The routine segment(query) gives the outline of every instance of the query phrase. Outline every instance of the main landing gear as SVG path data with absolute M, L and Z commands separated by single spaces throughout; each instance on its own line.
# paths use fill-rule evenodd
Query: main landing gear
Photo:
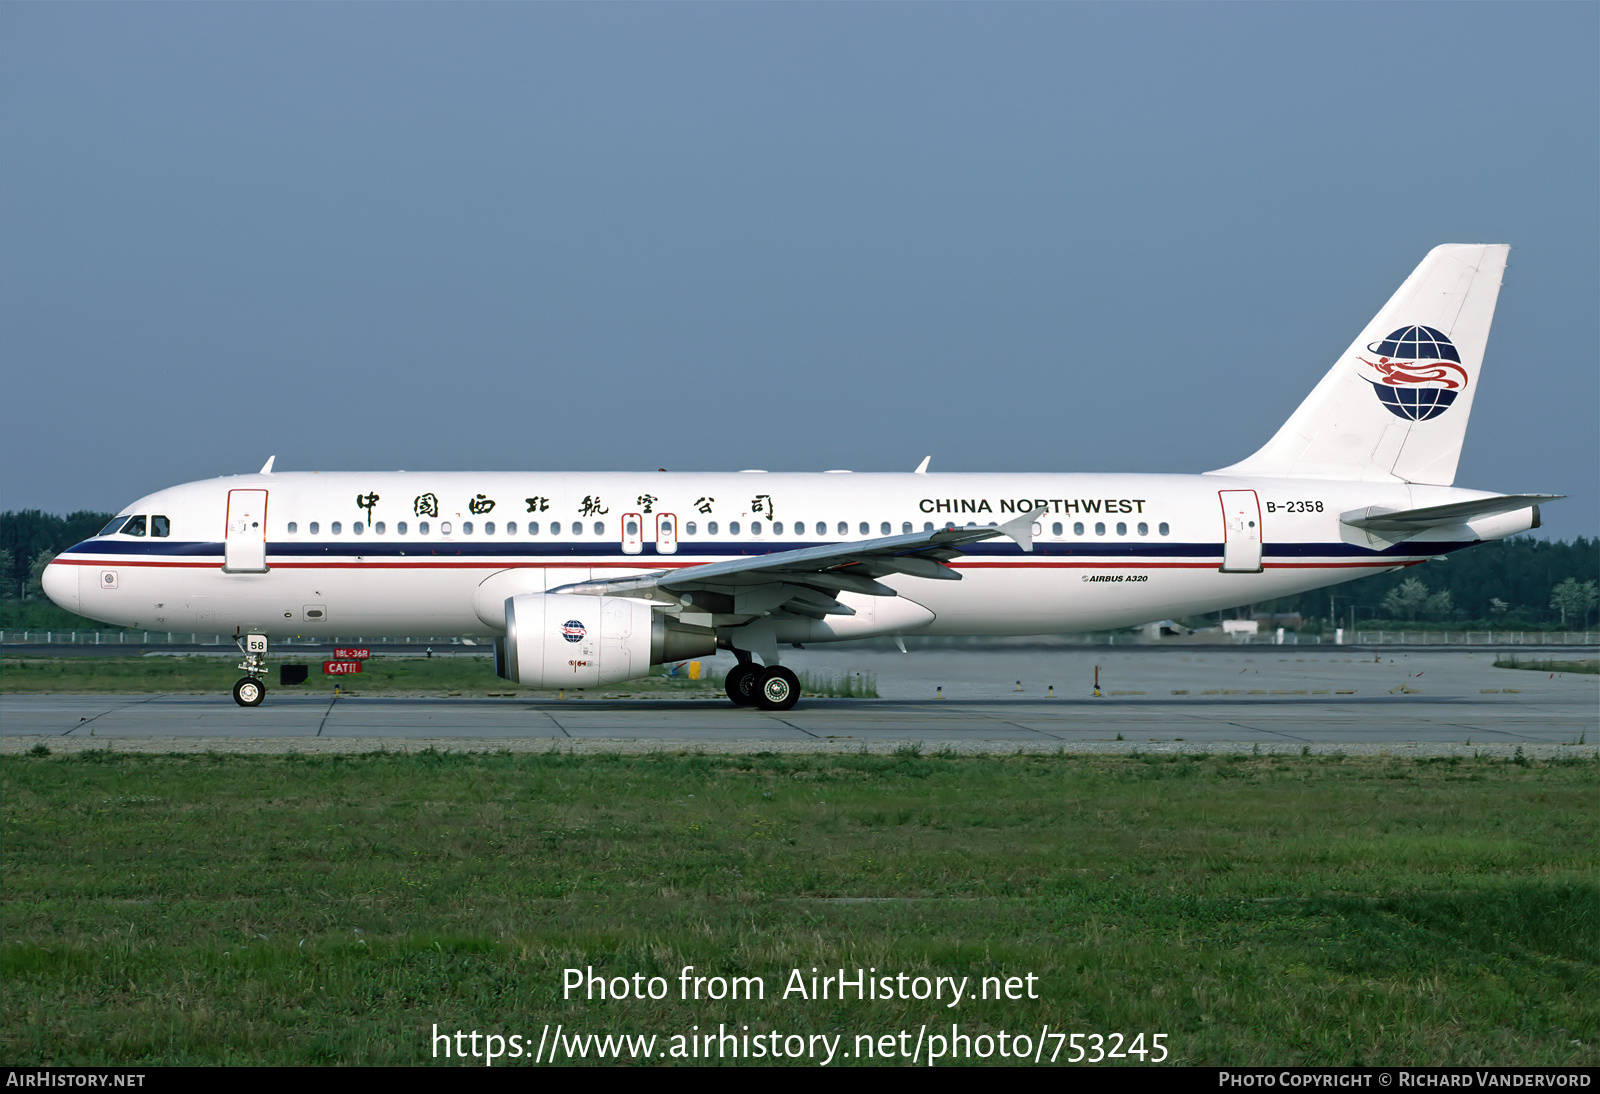
M 248 674 L 233 686 L 233 697 L 240 706 L 251 707 L 259 706 L 265 697 L 266 689 L 262 679 L 266 672 L 265 654 L 267 650 L 267 636 L 260 634 L 251 634 L 235 639 L 245 659 L 237 666 Z
M 781 666 L 762 667 L 751 661 L 741 662 L 725 676 L 725 689 L 728 696 L 736 705 L 755 706 L 764 710 L 781 711 L 791 709 L 800 697 L 799 680 L 793 672 Z

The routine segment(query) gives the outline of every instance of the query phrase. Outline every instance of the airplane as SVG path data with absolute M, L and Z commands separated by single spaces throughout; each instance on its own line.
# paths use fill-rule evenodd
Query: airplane
M 798 677 L 780 662 L 780 649 L 877 636 L 928 635 L 1031 635 L 1117 628 L 1271 599 L 1400 568 L 1540 526 L 1540 504 L 1560 496 L 1473 491 L 1452 486 L 1509 248 L 1504 245 L 1445 245 L 1432 249 L 1273 437 L 1249 458 L 1204 474 L 931 473 L 928 458 L 912 473 L 771 473 L 275 472 L 270 458 L 258 473 L 184 484 L 145 496 L 45 567 L 43 589 L 67 611 L 123 626 L 233 634 L 244 655 L 233 697 L 242 707 L 260 705 L 270 639 L 365 634 L 493 638 L 497 674 L 521 686 L 585 688 L 647 675 L 652 666 L 730 650 L 738 662 L 724 680 L 733 703 L 786 711 L 801 695 Z

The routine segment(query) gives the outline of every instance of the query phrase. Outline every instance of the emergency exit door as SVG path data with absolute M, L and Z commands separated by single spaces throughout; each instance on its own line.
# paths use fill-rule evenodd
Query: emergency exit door
M 676 553 L 678 545 L 677 520 L 673 513 L 657 513 L 656 518 L 656 546 L 658 554 L 669 554 Z
M 266 515 L 268 491 L 252 489 L 229 490 L 223 571 L 230 573 L 262 573 L 268 570 L 265 560 L 266 534 Z
M 624 554 L 638 554 L 642 552 L 644 533 L 643 518 L 641 514 L 635 513 L 624 513 L 620 521 L 622 536 L 621 548 Z
M 1262 573 L 1262 534 L 1260 506 L 1256 491 L 1251 490 L 1228 490 L 1219 492 L 1224 518 L 1224 556 L 1220 572 L 1251 573 Z

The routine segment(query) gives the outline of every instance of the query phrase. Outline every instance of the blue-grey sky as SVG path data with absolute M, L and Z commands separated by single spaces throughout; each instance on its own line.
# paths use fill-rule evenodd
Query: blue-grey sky
M 1231 463 L 1263 444 L 1428 249 L 1446 241 L 1514 244 L 1458 485 L 1575 495 L 1546 509 L 1547 535 L 1595 535 L 1600 427 L 1600 7 L 1594 4 L 6 4 L 0 5 L 0 365 L 4 370 L 0 507 L 111 510 L 163 485 L 254 469 L 276 452 L 278 469 L 909 469 L 931 452 L 935 470 L 1199 471 Z

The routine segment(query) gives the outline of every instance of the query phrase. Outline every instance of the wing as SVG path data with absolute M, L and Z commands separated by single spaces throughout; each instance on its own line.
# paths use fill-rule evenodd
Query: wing
M 1032 523 L 1045 509 L 1038 508 L 1005 524 L 975 528 L 952 528 L 758 555 L 702 565 L 619 578 L 587 581 L 554 588 L 551 593 L 624 597 L 646 599 L 719 616 L 752 617 L 780 612 L 798 618 L 820 619 L 829 615 L 854 615 L 854 609 L 836 599 L 840 592 L 893 597 L 897 592 L 877 579 L 898 574 L 937 580 L 961 580 L 961 574 L 945 563 L 966 553 L 961 549 L 969 543 L 1005 536 L 1017 541 L 1024 551 L 1032 551 Z

